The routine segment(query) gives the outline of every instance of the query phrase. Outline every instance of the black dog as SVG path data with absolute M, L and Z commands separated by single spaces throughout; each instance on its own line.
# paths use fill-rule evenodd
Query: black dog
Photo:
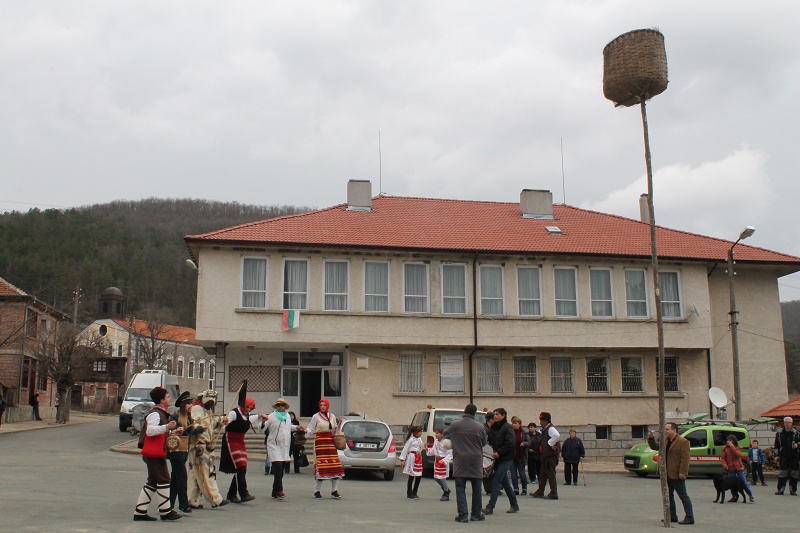
M 713 478 L 713 483 L 716 490 L 716 498 L 713 503 L 719 502 L 721 504 L 725 503 L 725 494 L 729 489 L 732 494 L 730 502 L 737 502 L 741 493 L 742 498 L 742 503 L 747 503 L 747 497 L 744 490 L 744 483 L 739 477 L 730 477 L 726 474 L 715 474 Z

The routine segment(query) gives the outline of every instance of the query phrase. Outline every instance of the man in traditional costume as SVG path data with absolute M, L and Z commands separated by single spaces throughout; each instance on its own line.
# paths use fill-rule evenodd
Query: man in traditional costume
M 176 428 L 176 423 L 170 419 L 167 409 L 171 404 L 170 394 L 162 387 L 156 387 L 150 391 L 150 396 L 155 405 L 146 417 L 139 443 L 143 460 L 147 466 L 148 478 L 138 498 L 133 521 L 153 521 L 157 519 L 147 514 L 148 507 L 155 494 L 161 520 L 177 520 L 183 516 L 172 509 L 170 502 L 170 475 L 167 465 L 165 444 L 167 436 L 172 434 L 179 435 L 183 433 L 183 428 Z
M 235 503 L 242 503 L 256 499 L 248 491 L 246 482 L 247 462 L 247 455 L 244 437 L 248 430 L 261 419 L 267 420 L 267 414 L 250 414 L 255 408 L 255 401 L 251 398 L 245 398 L 246 389 L 244 385 L 239 392 L 239 405 L 229 413 L 227 417 L 225 430 L 222 440 L 222 453 L 220 463 L 220 471 L 230 474 L 234 474 L 227 496 L 228 501 Z
M 222 416 L 214 417 L 213 413 L 216 402 L 217 392 L 212 390 L 206 390 L 198 396 L 191 409 L 191 416 L 197 423 L 207 427 L 203 433 L 195 437 L 191 444 L 188 471 L 189 503 L 191 508 L 202 508 L 199 500 L 201 493 L 212 508 L 226 505 L 230 502 L 220 495 L 216 481 L 215 456 L 215 445 L 214 434 L 223 427 Z

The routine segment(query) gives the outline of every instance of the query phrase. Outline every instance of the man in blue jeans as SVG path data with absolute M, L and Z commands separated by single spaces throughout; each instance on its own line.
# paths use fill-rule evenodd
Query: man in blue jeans
M 483 515 L 492 514 L 502 487 L 510 501 L 510 508 L 506 513 L 515 513 L 519 511 L 518 501 L 513 489 L 508 475 L 514 461 L 516 446 L 516 439 L 513 427 L 506 421 L 507 413 L 504 408 L 496 408 L 494 412 L 494 420 L 489 435 L 489 442 L 494 451 L 495 465 L 495 472 L 492 485 L 492 491 L 489 503 L 483 510 Z
M 686 479 L 688 475 L 690 455 L 690 443 L 678 434 L 678 425 L 671 422 L 664 426 L 664 435 L 666 439 L 666 467 L 669 490 L 669 497 L 671 521 L 685 525 L 694 524 L 692 504 L 686 489 Z M 679 522 L 674 496 L 676 491 L 684 507 L 685 517 Z M 648 435 L 648 445 L 655 450 L 660 449 L 652 431 Z
M 474 419 L 478 408 L 473 404 L 469 404 L 465 407 L 463 418 L 454 422 L 444 430 L 444 437 L 451 441 L 453 453 L 453 475 L 455 479 L 458 515 L 454 518 L 456 522 L 465 523 L 484 520 L 484 516 L 481 512 L 482 501 L 481 482 L 483 475 L 483 448 L 487 443 L 487 434 L 483 425 Z M 466 494 L 466 485 L 468 479 L 471 483 L 472 493 L 471 518 L 467 503 Z

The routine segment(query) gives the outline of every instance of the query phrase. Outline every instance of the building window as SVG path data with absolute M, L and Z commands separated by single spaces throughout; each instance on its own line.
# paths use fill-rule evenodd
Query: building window
M 592 268 L 590 272 L 591 298 L 591 309 L 593 317 L 606 318 L 613 316 L 612 287 L 611 269 L 602 269 Z
M 678 361 L 677 357 L 665 357 L 664 364 L 665 362 L 665 392 L 679 392 Z M 656 358 L 656 384 L 657 391 L 660 377 L 660 371 L 658 363 L 658 358 Z
M 576 269 L 568 267 L 557 267 L 554 269 L 556 317 L 578 317 L 577 308 Z
M 23 387 L 27 388 L 34 386 L 30 382 L 31 370 L 33 363 L 33 359 L 29 357 L 24 357 L 23 362 L 22 379 Z
M 646 273 L 644 270 L 625 270 L 626 301 L 627 309 L 627 316 L 630 318 L 644 318 L 648 317 L 647 299 L 646 290 L 647 292 Z
M 536 357 L 514 357 L 514 391 L 517 393 L 533 393 L 537 392 Z
M 242 300 L 241 304 L 242 308 L 266 308 L 267 302 L 267 258 L 244 258 L 242 269 Z
M 324 261 L 324 310 L 329 311 L 346 311 L 348 307 L 349 279 L 349 263 L 345 261 Z
M 540 270 L 538 267 L 519 266 L 517 270 L 518 276 L 518 290 L 519 312 L 520 316 L 541 316 Z
M 173 374 L 173 358 L 169 356 L 166 360 L 166 368 L 167 374 Z
M 596 392 L 605 393 L 609 392 L 608 379 L 608 358 L 589 358 L 587 361 L 586 377 L 587 381 L 587 392 Z
M 215 386 L 215 365 L 213 362 L 209 363 L 209 368 L 208 372 L 209 384 L 208 386 L 209 390 L 213 390 Z
M 607 440 L 610 438 L 611 430 L 610 426 L 596 426 L 596 440 Z
M 420 354 L 401 354 L 399 364 L 400 375 L 399 392 L 424 392 L 424 356 Z
M 648 432 L 648 426 L 644 425 L 632 425 L 631 428 L 631 439 L 644 439 Z
M 283 309 L 306 310 L 307 306 L 308 278 L 308 260 L 287 260 L 284 261 L 284 272 Z
M 634 392 L 643 392 L 643 367 L 641 358 L 621 358 L 622 386 L 623 393 Z
M 477 358 L 477 392 L 482 393 L 501 393 L 501 388 L 500 384 L 501 382 L 500 357 L 489 357 L 483 356 Z
M 404 266 L 404 309 L 406 313 L 428 313 L 428 264 L 406 263 Z
M 26 309 L 25 335 L 29 337 L 36 337 L 37 333 L 38 316 L 36 312 L 30 309 Z
M 503 267 L 499 266 L 481 265 L 480 271 L 481 315 L 502 315 L 504 311 L 503 300 Z
M 37 374 L 37 390 L 47 390 L 47 376 L 45 372 L 40 368 L 44 365 L 39 364 L 39 371 Z
M 662 313 L 664 318 L 681 318 L 682 314 L 680 297 L 679 278 L 678 272 L 659 272 L 659 279 L 661 298 Z
M 443 314 L 466 314 L 467 310 L 466 295 L 466 265 L 460 264 L 444 264 L 442 267 L 442 310 Z
M 440 354 L 439 369 L 440 392 L 463 392 L 465 387 L 464 368 L 463 355 L 459 354 L 448 355 Z
M 388 312 L 389 307 L 388 303 L 389 297 L 389 264 L 382 262 L 364 262 L 365 274 L 365 311 L 370 312 Z
M 93 363 L 93 368 L 92 368 L 94 372 L 106 372 L 107 370 L 107 361 L 105 360 L 95 360 Z
M 179 377 L 184 377 L 184 359 L 183 357 L 179 357 L 177 363 L 176 375 Z
M 187 377 L 190 378 L 194 378 L 194 367 L 195 363 L 194 360 L 190 360 L 188 364 L 188 372 Z
M 118 345 L 117 353 L 118 357 L 122 357 L 123 355 L 123 345 L 121 344 Z
M 573 380 L 572 358 L 553 358 L 550 360 L 551 376 L 551 391 L 554 393 L 565 393 L 574 391 Z
M 206 361 L 202 360 L 198 362 L 198 379 L 205 379 L 205 362 Z

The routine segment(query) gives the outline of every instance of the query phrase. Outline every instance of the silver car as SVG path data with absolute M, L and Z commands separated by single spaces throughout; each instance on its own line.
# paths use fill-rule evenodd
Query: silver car
M 341 429 L 347 439 L 347 447 L 343 450 L 338 450 L 338 455 L 344 469 L 372 470 L 382 472 L 385 480 L 390 481 L 394 478 L 397 455 L 396 445 L 390 428 L 384 421 L 374 418 L 365 418 L 349 415 L 343 417 Z

